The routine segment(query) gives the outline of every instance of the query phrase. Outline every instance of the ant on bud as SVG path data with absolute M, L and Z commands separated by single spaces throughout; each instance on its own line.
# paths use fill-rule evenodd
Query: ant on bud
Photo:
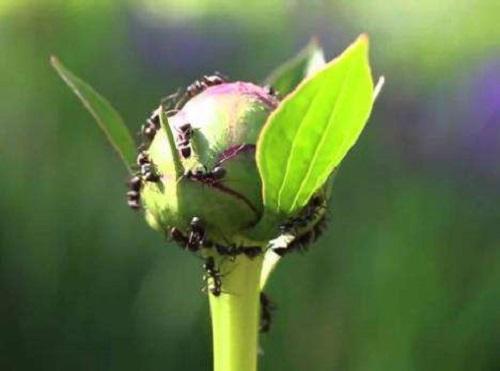
M 205 84 L 205 85 L 210 86 L 218 85 L 223 83 L 227 81 L 227 79 L 219 73 L 217 72 L 216 72 L 212 75 L 204 75 L 202 79 Z
M 203 91 L 204 91 L 207 86 L 204 85 L 201 81 L 197 80 L 196 80 L 186 88 L 186 95 L 190 98 L 191 98 L 197 95 Z
M 217 268 L 215 264 L 215 259 L 212 257 L 208 257 L 203 265 L 203 267 L 206 273 L 203 278 L 206 283 L 207 281 L 207 286 L 211 293 L 215 296 L 219 296 L 222 292 L 222 276 L 220 272 Z M 208 279 L 212 279 L 211 287 L 208 287 Z
M 211 178 L 211 180 L 217 181 L 215 180 L 220 180 L 225 177 L 226 173 L 226 171 L 223 167 L 219 166 L 215 166 L 213 170 L 208 173 L 207 176 Z
M 138 166 L 141 166 L 150 163 L 150 161 L 148 153 L 144 150 L 143 150 L 139 152 L 139 153 L 136 160 Z
M 323 233 L 326 228 L 327 221 L 324 215 L 320 220 L 319 219 L 312 229 L 295 238 L 287 247 L 274 248 L 273 251 L 277 254 L 282 257 L 289 253 L 296 251 L 303 252 L 308 250 L 309 246 L 317 240 Z
M 193 129 L 190 123 L 185 123 L 178 128 L 179 131 L 183 137 L 184 138 L 189 140 L 192 137 Z
M 155 138 L 156 133 L 160 126 L 160 115 L 159 117 L 160 112 L 159 110 L 155 110 L 152 114 L 146 121 L 146 122 L 141 128 L 141 132 L 144 137 L 150 141 L 151 141 Z
M 149 162 L 145 162 L 147 163 L 142 164 L 140 168 L 140 170 L 141 174 L 146 181 L 153 182 L 158 182 L 160 179 L 160 177 L 156 170 L 155 166 L 151 163 Z
M 200 246 L 202 246 L 204 242 L 205 233 L 205 229 L 203 224 L 200 218 L 195 216 L 192 219 L 190 223 L 191 231 L 188 238 L 186 247 L 191 251 L 195 252 L 199 250 Z
M 243 248 L 243 252 L 247 257 L 251 259 L 256 257 L 257 256 L 261 253 L 262 253 L 262 248 L 259 246 L 248 246 L 250 247 L 245 247 Z
M 197 80 L 190 84 L 186 89 L 185 95 L 189 98 L 191 98 L 197 95 L 202 92 L 209 87 L 221 84 L 228 80 L 223 76 L 217 72 L 212 75 L 204 75 L 201 80 Z
M 147 140 L 152 141 L 156 135 L 157 129 L 154 125 L 148 121 L 147 123 L 142 126 L 141 130 L 142 134 Z
M 265 85 L 264 88 L 268 94 L 272 96 L 277 97 L 279 94 L 276 89 L 273 86 L 269 85 Z
M 298 229 L 305 228 L 317 217 L 320 209 L 325 208 L 325 201 L 319 196 L 314 196 L 310 201 L 302 210 L 299 215 L 293 218 L 289 219 L 285 222 L 279 226 L 280 232 L 283 234 L 292 232 L 296 232 Z
M 142 180 L 140 176 L 136 175 L 135 175 L 129 180 L 128 184 L 129 190 L 126 194 L 127 198 L 127 203 L 129 207 L 135 210 L 136 210 L 140 209 L 141 205 L 140 204 L 140 192 L 142 185 Z
M 239 255 L 244 254 L 251 259 L 257 256 L 262 252 L 262 248 L 259 246 L 246 246 L 248 247 L 240 246 L 234 246 L 236 245 L 227 246 L 219 244 L 215 244 L 215 248 L 217 252 L 221 255 L 231 257 L 233 261 L 235 257 Z
M 192 137 L 193 131 L 191 124 L 185 123 L 178 128 L 178 134 L 176 140 L 178 148 L 182 157 L 186 159 L 190 157 L 192 152 L 191 147 L 190 141 Z
M 189 178 L 203 183 L 210 184 L 216 184 L 226 176 L 226 169 L 221 166 L 216 166 L 210 171 L 203 171 L 202 168 L 199 168 L 194 171 L 190 170 L 187 170 L 184 175 Z
M 191 231 L 188 236 L 184 235 L 179 228 L 173 227 L 170 230 L 170 235 L 173 241 L 174 241 L 183 248 L 188 250 L 192 252 L 198 252 L 201 247 L 212 247 L 211 242 L 205 240 L 205 229 L 203 223 L 199 217 L 193 217 L 190 224 Z
M 179 148 L 181 156 L 186 159 L 188 159 L 191 155 L 191 147 L 189 146 L 180 146 Z
M 177 228 L 176 227 L 172 227 L 170 230 L 170 236 L 174 242 L 175 242 L 180 246 L 184 249 L 187 245 L 188 240 L 186 236 Z

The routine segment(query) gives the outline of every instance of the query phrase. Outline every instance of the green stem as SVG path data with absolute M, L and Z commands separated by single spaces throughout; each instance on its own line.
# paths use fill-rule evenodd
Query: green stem
M 257 371 L 258 330 L 259 320 L 259 283 L 263 260 L 262 256 L 250 259 L 245 256 L 240 256 L 234 262 L 228 261 L 222 263 L 220 269 L 222 276 L 222 293 L 219 297 L 209 294 L 212 323 L 214 350 L 214 371 Z

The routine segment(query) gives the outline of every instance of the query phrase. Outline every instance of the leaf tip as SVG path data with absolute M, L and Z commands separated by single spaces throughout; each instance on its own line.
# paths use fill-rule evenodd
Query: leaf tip
M 367 33 L 363 33 L 359 35 L 357 40 L 358 42 L 366 45 L 367 47 L 369 43 L 369 35 Z
M 318 36 L 315 35 L 311 37 L 308 43 L 308 46 L 315 48 L 319 48 L 321 44 L 321 43 Z
M 50 55 L 49 60 L 50 64 L 54 67 L 55 67 L 60 64 L 59 59 L 54 55 Z

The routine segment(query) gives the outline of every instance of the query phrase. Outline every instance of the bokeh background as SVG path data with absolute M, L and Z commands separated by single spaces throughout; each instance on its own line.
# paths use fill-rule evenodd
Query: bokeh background
M 261 370 L 375 371 L 438 370 L 498 370 L 500 363 L 500 52 L 499 6 L 496 0 L 469 1 L 437 0 L 402 1 L 238 0 L 143 0 L 127 1 L 95 0 L 0 0 L 0 370 L 210 370 L 212 363 L 208 306 L 202 291 L 202 261 L 165 242 L 163 238 L 147 228 L 141 217 L 128 209 L 124 199 L 126 172 L 93 121 L 48 64 L 49 54 L 57 54 L 72 70 L 92 84 L 115 105 L 135 132 L 162 97 L 205 73 L 220 70 L 234 79 L 261 81 L 271 69 L 296 53 L 314 35 L 319 37 L 330 59 L 365 30 L 371 36 L 371 57 L 375 75 L 385 74 L 387 82 L 368 126 L 355 149 L 350 153 L 338 175 L 331 204 L 331 227 L 319 244 L 307 254 L 288 257 L 272 277 L 268 290 L 278 306 L 272 333 L 262 338 Z

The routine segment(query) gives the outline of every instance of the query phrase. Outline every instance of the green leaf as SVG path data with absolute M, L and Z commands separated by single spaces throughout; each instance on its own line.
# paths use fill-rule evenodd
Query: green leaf
M 265 84 L 271 86 L 277 90 L 281 96 L 285 96 L 288 94 L 305 78 L 316 72 L 323 67 L 325 63 L 323 51 L 316 39 L 312 39 L 307 46 L 294 57 L 273 71 L 265 81 Z
M 305 205 L 313 194 L 324 184 L 331 173 L 338 166 L 349 150 L 356 142 L 368 119 L 373 103 L 373 84 L 368 57 L 368 39 L 366 35 L 362 35 L 337 58 L 330 62 L 320 71 L 310 78 L 302 82 L 280 105 L 270 116 L 260 135 L 257 145 L 257 162 L 263 185 L 263 197 L 266 210 L 272 214 L 291 215 Z
M 108 140 L 121 157 L 130 172 L 135 162 L 136 149 L 134 141 L 128 129 L 125 125 L 122 118 L 106 99 L 100 95 L 89 85 L 76 76 L 71 72 L 53 55 L 50 60 L 51 64 L 63 80 L 78 97 L 97 122 L 100 128 L 102 129 Z

